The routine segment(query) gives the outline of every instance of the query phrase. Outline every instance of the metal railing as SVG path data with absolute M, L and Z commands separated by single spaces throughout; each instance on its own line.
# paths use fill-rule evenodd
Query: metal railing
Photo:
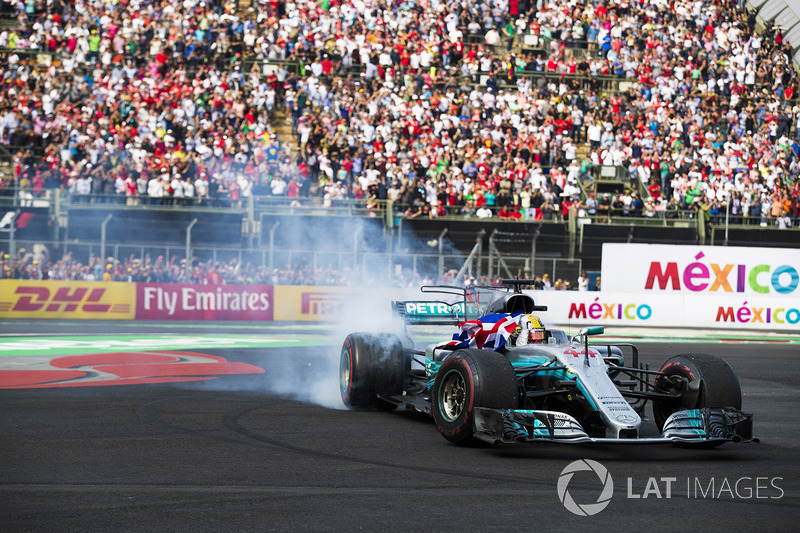
M 114 281 L 144 281 L 156 278 L 162 281 L 184 281 L 192 277 L 186 270 L 190 264 L 206 273 L 211 267 L 221 272 L 229 283 L 244 282 L 271 283 L 274 276 L 283 276 L 283 282 L 289 284 L 310 284 L 320 272 L 335 278 L 340 282 L 359 283 L 386 283 L 393 284 L 420 281 L 425 278 L 431 282 L 456 279 L 455 272 L 464 271 L 459 281 L 466 278 L 523 277 L 547 274 L 554 282 L 561 279 L 570 281 L 564 288 L 576 288 L 575 281 L 582 269 L 581 259 L 556 258 L 514 254 L 480 253 L 470 257 L 457 253 L 444 253 L 441 249 L 427 253 L 407 252 L 327 251 L 262 247 L 254 248 L 197 245 L 191 247 L 188 256 L 185 246 L 134 245 L 118 243 L 108 244 L 95 241 L 69 242 L 23 240 L 14 242 L 17 249 L 14 273 L 9 270 L 0 271 L 0 278 L 30 278 L 33 260 L 67 265 L 63 271 L 53 273 L 53 279 L 79 279 L 102 280 L 94 273 L 112 265 Z M 0 237 L 0 250 L 8 247 L 8 242 Z M 288 273 L 294 273 L 296 277 L 286 277 Z
M 53 215 L 66 210 L 137 210 L 160 211 L 189 210 L 201 212 L 238 213 L 245 217 L 252 211 L 255 219 L 262 215 L 288 215 L 356 217 L 379 218 L 391 224 L 394 219 L 415 218 L 405 214 L 409 206 L 387 200 L 345 199 L 328 200 L 321 197 L 294 197 L 263 195 L 253 195 L 237 200 L 228 197 L 206 198 L 188 198 L 133 196 L 121 194 L 94 194 L 82 195 L 61 189 L 44 189 L 36 192 L 31 189 L 5 188 L 0 191 L 0 208 L 10 210 L 28 207 L 47 208 L 54 211 Z M 575 217 L 597 223 L 617 223 L 621 221 L 636 225 L 674 225 L 677 221 L 693 220 L 701 215 L 696 208 L 669 208 L 665 211 L 654 211 L 651 217 L 643 213 L 612 208 L 605 212 Z M 566 222 L 568 217 L 562 216 L 560 208 L 535 219 L 532 210 L 517 209 L 519 217 L 500 218 L 501 206 L 483 206 L 492 213 L 491 221 L 505 220 L 509 223 L 539 221 Z M 475 207 L 461 205 L 441 207 L 445 212 L 431 215 L 431 206 L 426 205 L 425 218 L 486 220 L 477 216 Z M 764 227 L 777 225 L 777 218 L 765 213 L 756 217 L 727 214 L 727 224 Z M 726 225 L 726 214 L 724 204 L 720 212 L 710 215 L 711 225 Z M 800 217 L 790 216 L 791 228 L 800 227 Z M 636 185 L 626 178 L 621 178 L 626 187 Z M 583 204 L 573 209 L 584 209 Z M 615 173 L 614 182 L 619 179 Z

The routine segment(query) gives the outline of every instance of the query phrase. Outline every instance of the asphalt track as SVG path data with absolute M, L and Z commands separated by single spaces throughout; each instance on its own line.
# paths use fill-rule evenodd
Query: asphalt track
M 744 408 L 754 413 L 759 444 L 728 444 L 713 450 L 694 450 L 663 446 L 601 446 L 523 445 L 458 449 L 441 438 L 429 418 L 415 413 L 358 412 L 341 410 L 336 388 L 336 361 L 341 338 L 335 331 L 279 324 L 256 327 L 249 325 L 0 322 L 0 531 L 17 531 L 522 531 L 545 530 L 602 531 L 676 531 L 701 528 L 705 531 L 797 531 L 800 518 L 800 416 L 800 341 L 796 337 L 719 339 L 713 334 L 697 333 L 690 343 L 639 337 L 641 359 L 657 367 L 671 354 L 700 351 L 723 355 L 738 374 L 744 395 Z M 606 468 L 614 487 L 606 508 L 591 517 L 571 514 L 561 502 L 556 485 L 563 470 L 574 461 L 593 460 Z M 577 472 L 568 484 L 568 495 L 579 504 L 595 503 L 601 493 L 601 480 L 591 472 Z

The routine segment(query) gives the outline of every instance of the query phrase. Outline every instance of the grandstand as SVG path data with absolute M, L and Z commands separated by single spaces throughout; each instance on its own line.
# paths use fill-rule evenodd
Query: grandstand
M 430 278 L 496 277 L 545 273 L 573 281 L 581 270 L 597 269 L 603 241 L 795 247 L 800 243 L 800 105 L 796 71 L 800 26 L 790 2 L 775 0 L 732 3 L 705 0 L 559 3 L 495 1 L 458 6 L 383 2 L 201 2 L 191 0 L 172 6 L 141 0 L 132 2 L 2 3 L 0 133 L 3 276 L 121 279 L 147 276 L 178 281 L 218 275 L 226 280 L 347 284 L 371 275 L 404 284 Z

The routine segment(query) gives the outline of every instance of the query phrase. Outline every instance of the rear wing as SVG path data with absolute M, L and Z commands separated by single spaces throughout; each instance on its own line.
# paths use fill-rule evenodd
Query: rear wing
M 467 314 L 473 314 L 475 313 L 464 312 L 464 304 L 460 302 L 451 304 L 443 301 L 395 301 L 393 304 L 395 314 L 402 319 L 405 324 L 412 325 L 428 324 L 429 325 L 456 325 L 467 320 Z
M 440 286 L 421 286 L 420 291 L 424 293 L 430 293 L 445 294 L 458 297 L 460 301 L 450 302 L 439 300 L 411 301 L 392 301 L 393 312 L 408 325 L 426 324 L 431 325 L 455 325 L 467 320 L 471 316 L 475 317 L 480 316 L 480 308 L 471 301 L 472 292 L 469 288 L 442 285 Z
M 546 311 L 547 306 L 537 306 L 531 296 L 522 293 L 521 287 L 533 284 L 533 280 L 524 279 L 518 280 L 509 280 L 503 279 L 500 286 L 485 287 L 481 286 L 460 287 L 447 285 L 425 286 L 420 287 L 421 292 L 426 293 L 445 294 L 451 296 L 450 301 L 438 300 L 412 301 L 392 301 L 393 312 L 407 325 L 456 325 L 462 322 L 476 319 L 487 314 L 496 313 L 504 313 Z

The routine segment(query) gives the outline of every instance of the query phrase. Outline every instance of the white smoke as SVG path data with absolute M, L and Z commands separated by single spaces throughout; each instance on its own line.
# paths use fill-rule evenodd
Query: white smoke
M 385 274 L 395 271 L 391 264 L 378 267 L 382 272 L 366 272 L 342 289 L 349 295 L 341 306 L 334 321 L 319 324 L 311 323 L 287 326 L 287 331 L 295 331 L 299 328 L 305 328 L 307 333 L 322 334 L 330 338 L 330 345 L 295 348 L 289 350 L 271 349 L 253 363 L 265 369 L 266 375 L 241 379 L 231 376 L 205 383 L 206 387 L 230 390 L 253 390 L 258 382 L 258 390 L 277 396 L 314 404 L 333 409 L 345 409 L 341 398 L 339 370 L 342 344 L 347 335 L 356 332 L 391 333 L 401 336 L 402 322 L 392 316 L 391 301 L 412 298 L 427 299 L 419 290 L 418 284 L 411 287 L 388 287 L 386 283 L 372 286 L 376 279 L 386 278 Z M 330 237 L 322 234 L 317 237 L 319 242 L 304 242 L 305 246 L 315 250 L 328 250 L 333 245 L 341 249 L 358 249 L 368 253 L 364 243 L 371 243 L 383 238 L 381 225 L 367 220 L 355 227 L 353 232 L 362 239 L 357 246 L 346 238 L 332 243 Z M 426 250 L 429 254 L 432 248 L 422 240 L 404 238 L 404 250 Z M 450 254 L 453 249 L 450 243 L 445 243 Z M 275 307 L 280 308 L 282 302 L 276 300 Z M 303 232 L 306 240 L 310 234 Z
M 390 291 L 364 288 L 352 291 L 352 300 L 343 306 L 339 319 L 332 323 L 320 324 L 308 323 L 309 329 L 329 336 L 332 345 L 319 347 L 295 348 L 278 356 L 285 358 L 286 362 L 279 362 L 274 355 L 264 366 L 269 375 L 266 380 L 269 393 L 334 409 L 346 409 L 341 399 L 339 371 L 342 343 L 348 334 L 356 332 L 392 332 L 396 330 L 396 322 L 392 320 L 390 301 L 387 297 Z

